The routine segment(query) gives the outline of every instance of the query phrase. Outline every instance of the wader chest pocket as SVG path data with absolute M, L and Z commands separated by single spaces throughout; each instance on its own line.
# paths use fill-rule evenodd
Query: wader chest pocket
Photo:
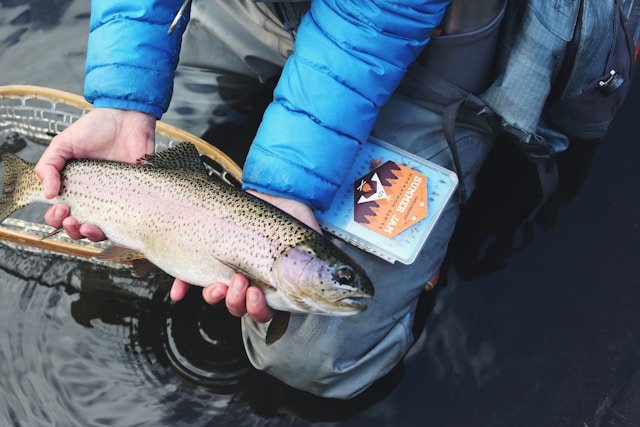
M 621 11 L 617 1 L 605 6 L 589 1 L 583 1 L 573 40 L 568 45 L 563 64 L 557 76 L 545 114 L 547 119 L 569 135 L 576 138 L 595 139 L 603 136 L 616 112 L 623 102 L 628 92 L 634 68 L 634 46 L 633 33 Z

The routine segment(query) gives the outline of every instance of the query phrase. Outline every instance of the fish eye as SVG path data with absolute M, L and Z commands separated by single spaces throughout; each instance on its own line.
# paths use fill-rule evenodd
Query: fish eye
M 355 276 L 354 272 L 352 268 L 348 266 L 342 266 L 335 270 L 334 277 L 340 284 L 348 284 L 353 282 Z

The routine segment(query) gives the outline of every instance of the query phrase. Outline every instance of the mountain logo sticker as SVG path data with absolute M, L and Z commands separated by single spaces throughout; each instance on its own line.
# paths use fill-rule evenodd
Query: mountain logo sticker
M 391 239 L 428 216 L 427 191 L 427 176 L 403 165 L 398 164 L 392 161 L 388 161 L 356 180 L 354 184 L 354 220 L 366 227 Z

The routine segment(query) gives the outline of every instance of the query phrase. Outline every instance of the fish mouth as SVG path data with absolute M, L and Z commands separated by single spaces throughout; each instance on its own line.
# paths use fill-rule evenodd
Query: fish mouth
M 347 312 L 359 313 L 367 309 L 368 305 L 363 301 L 372 298 L 372 295 L 367 294 L 363 293 L 364 294 L 346 296 L 337 300 L 334 302 L 335 306 Z

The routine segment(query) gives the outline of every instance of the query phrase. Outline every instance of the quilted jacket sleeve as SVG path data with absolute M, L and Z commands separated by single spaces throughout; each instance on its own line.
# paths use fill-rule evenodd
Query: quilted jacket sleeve
M 182 3 L 182 0 L 146 0 L 124 1 L 92 0 L 91 7 L 90 32 L 88 42 L 85 85 L 85 98 L 96 107 L 107 107 L 142 111 L 159 118 L 167 108 L 172 94 L 174 72 L 178 61 L 182 35 L 189 18 L 188 13 L 183 17 L 175 31 L 168 35 L 168 29 Z
M 244 167 L 245 188 L 295 199 L 321 210 L 328 208 L 337 189 L 343 182 L 360 144 L 367 138 L 377 118 L 380 109 L 397 87 L 407 68 L 428 42 L 433 29 L 440 23 L 449 0 L 407 1 L 395 1 L 315 0 L 300 24 L 292 56 L 287 61 L 274 94 L 274 101 L 268 106 Z

